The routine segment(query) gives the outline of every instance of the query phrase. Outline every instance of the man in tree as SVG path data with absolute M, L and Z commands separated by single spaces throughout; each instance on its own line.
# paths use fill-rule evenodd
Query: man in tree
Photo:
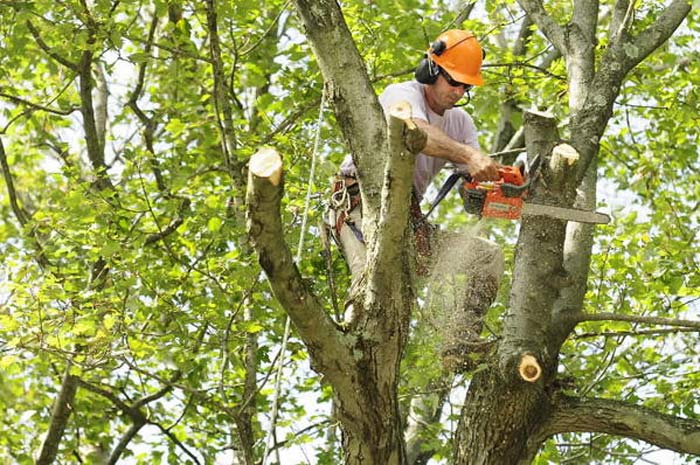
M 461 30 L 450 30 L 443 33 L 433 42 L 415 71 L 415 80 L 389 85 L 378 99 L 385 111 L 393 104 L 406 100 L 412 107 L 412 119 L 427 135 L 426 147 L 416 157 L 414 173 L 411 218 L 416 237 L 416 248 L 421 259 L 432 255 L 431 227 L 424 222 L 419 205 L 428 186 L 441 169 L 450 162 L 458 172 L 467 173 L 477 181 L 498 180 L 498 164 L 481 153 L 473 120 L 467 112 L 457 107 L 458 102 L 475 86 L 482 85 L 481 66 L 484 54 L 478 40 L 472 33 Z M 474 344 L 465 348 L 465 341 L 477 342 L 481 326 L 479 321 L 495 296 L 502 271 L 502 254 L 493 243 L 474 237 L 468 244 L 469 263 L 464 263 L 461 270 L 470 276 L 465 304 L 459 306 L 461 311 L 451 315 L 449 327 L 454 334 L 445 338 L 448 342 L 443 349 L 443 354 L 455 355 L 473 350 Z M 334 184 L 329 219 L 333 235 L 339 245 L 352 273 L 351 296 L 360 284 L 365 263 L 366 249 L 362 234 L 362 209 L 356 167 L 349 154 L 343 162 Z

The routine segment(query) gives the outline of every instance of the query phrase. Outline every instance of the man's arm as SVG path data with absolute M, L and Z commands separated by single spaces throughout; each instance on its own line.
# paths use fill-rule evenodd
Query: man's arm
M 428 136 L 427 143 L 422 152 L 427 155 L 444 159 L 456 164 L 466 165 L 469 173 L 476 181 L 499 180 L 498 167 L 499 165 L 489 158 L 473 147 L 455 140 L 446 135 L 443 131 L 424 120 L 419 118 L 413 118 L 415 124 L 421 128 Z

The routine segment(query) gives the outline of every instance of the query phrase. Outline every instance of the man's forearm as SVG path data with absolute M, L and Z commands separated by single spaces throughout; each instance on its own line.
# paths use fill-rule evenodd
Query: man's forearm
M 470 163 L 474 157 L 480 154 L 478 150 L 468 145 L 458 142 L 446 135 L 443 131 L 423 120 L 415 118 L 414 122 L 428 135 L 426 145 L 422 151 L 424 154 L 438 158 L 445 159 L 455 164 L 466 165 Z
M 425 121 L 420 119 L 414 119 L 414 123 L 427 133 L 427 142 L 422 152 L 427 155 L 447 160 L 455 164 L 465 166 L 468 173 L 477 181 L 495 180 L 499 179 L 498 164 L 483 154 L 479 150 L 466 144 L 459 142 L 451 138 L 441 130 Z

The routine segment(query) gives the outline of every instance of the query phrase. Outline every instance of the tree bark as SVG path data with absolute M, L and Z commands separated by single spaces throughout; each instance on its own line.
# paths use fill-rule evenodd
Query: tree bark
M 529 444 L 531 432 L 537 430 L 549 416 L 549 407 L 546 396 L 540 385 L 531 383 L 518 379 L 515 375 L 505 378 L 498 369 L 492 367 L 475 375 L 470 386 L 455 437 L 455 464 L 460 465 L 503 465 L 520 463 L 523 457 L 531 446 Z

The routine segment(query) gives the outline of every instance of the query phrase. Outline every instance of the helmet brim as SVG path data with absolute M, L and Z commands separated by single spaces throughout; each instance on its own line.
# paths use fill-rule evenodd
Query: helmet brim
M 480 86 L 484 85 L 484 81 L 480 72 L 475 75 L 471 75 L 451 70 L 445 68 L 445 71 L 455 80 L 459 82 L 476 86 Z

